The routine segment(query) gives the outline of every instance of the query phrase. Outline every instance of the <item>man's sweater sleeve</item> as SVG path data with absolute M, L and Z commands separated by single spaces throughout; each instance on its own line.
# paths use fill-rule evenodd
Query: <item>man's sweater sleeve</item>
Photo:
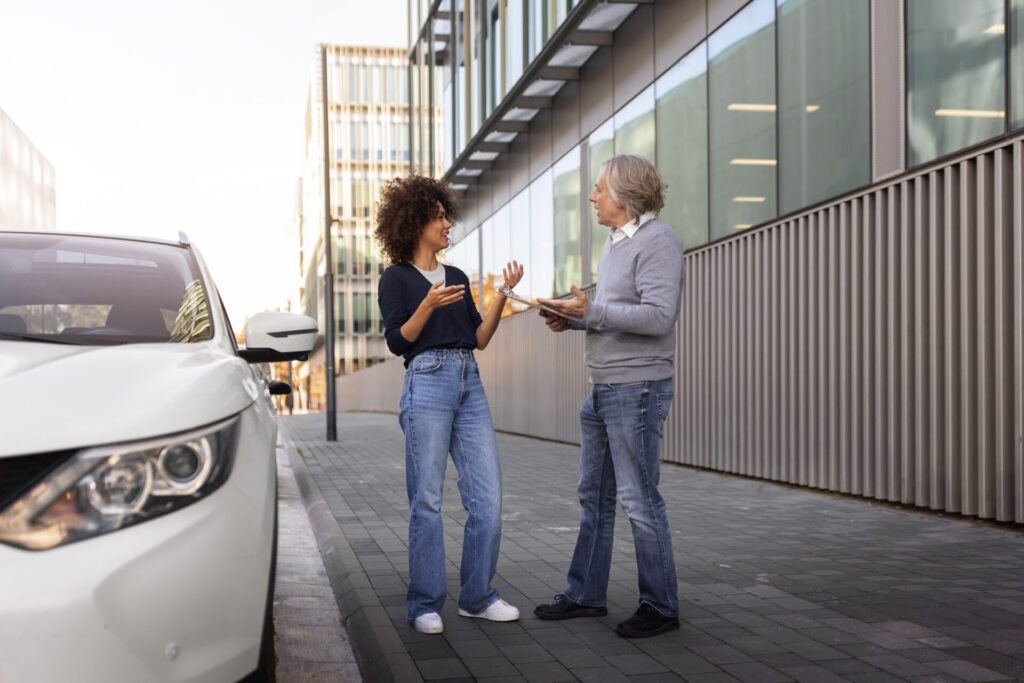
M 401 277 L 393 268 L 388 268 L 381 276 L 378 287 L 378 304 L 381 312 L 388 348 L 396 355 L 402 355 L 409 350 L 413 343 L 405 339 L 400 332 L 400 328 L 409 318 L 405 301 L 405 283 Z
M 597 329 L 614 329 L 638 335 L 659 336 L 669 333 L 675 323 L 677 309 L 682 292 L 683 272 L 683 249 L 675 238 L 660 237 L 638 256 L 634 283 L 640 298 L 640 304 L 602 304 L 591 301 L 584 314 L 584 322 L 590 327 Z

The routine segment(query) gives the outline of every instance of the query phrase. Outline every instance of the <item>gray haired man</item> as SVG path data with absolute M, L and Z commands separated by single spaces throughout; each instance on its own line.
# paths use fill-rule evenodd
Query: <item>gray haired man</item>
M 585 357 L 592 388 L 581 409 L 581 457 L 578 493 L 581 506 L 580 530 L 568 574 L 568 588 L 551 603 L 536 606 L 535 613 L 542 620 L 607 615 L 606 596 L 611 563 L 616 496 L 630 521 L 636 550 L 640 605 L 635 614 L 615 628 L 622 637 L 648 637 L 679 628 L 676 571 L 664 500 L 658 492 L 660 449 L 664 421 L 673 397 L 675 324 L 680 312 L 684 262 L 682 247 L 673 230 L 656 218 L 664 204 L 662 179 L 649 161 L 637 155 L 619 155 L 605 162 L 589 199 L 596 206 L 598 222 L 611 229 L 600 256 L 596 294 L 592 301 L 574 285 L 572 299 L 540 301 L 586 324 Z M 541 310 L 549 328 L 556 332 L 580 328 L 563 317 Z

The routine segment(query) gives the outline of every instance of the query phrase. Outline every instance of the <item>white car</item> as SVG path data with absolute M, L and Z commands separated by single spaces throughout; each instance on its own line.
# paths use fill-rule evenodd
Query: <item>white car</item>
M 313 318 L 289 313 L 258 313 L 246 324 L 246 347 L 239 347 L 203 259 L 182 233 L 178 242 L 45 232 L 0 232 L 0 683 L 260 680 L 273 672 L 272 600 L 276 543 L 276 424 L 266 384 L 253 363 L 305 358 L 313 347 L 317 326 Z

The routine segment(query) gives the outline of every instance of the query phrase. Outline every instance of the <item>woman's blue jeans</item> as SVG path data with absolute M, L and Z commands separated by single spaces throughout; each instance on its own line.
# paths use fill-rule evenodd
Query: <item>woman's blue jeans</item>
M 579 534 L 569 570 L 566 597 L 575 602 L 590 606 L 605 606 L 612 554 L 616 500 L 617 496 L 632 526 L 637 561 L 640 602 L 649 604 L 666 616 L 678 616 L 677 579 L 665 503 L 658 490 L 660 450 L 663 425 L 673 397 L 672 379 L 621 384 L 594 384 L 581 409 L 581 457 L 578 493 L 582 508 Z
M 446 597 L 446 580 L 441 508 L 447 458 L 451 454 L 458 476 L 457 482 L 463 506 L 468 513 L 464 529 L 458 605 L 471 613 L 480 613 L 498 598 L 498 592 L 490 586 L 496 570 L 501 532 L 501 478 L 496 441 L 489 408 L 472 351 L 465 349 L 427 349 L 413 358 L 406 372 L 400 407 L 400 423 L 405 434 L 407 488 L 410 506 L 409 537 L 409 562 L 410 572 L 407 602 L 409 621 L 428 612 L 440 612 Z

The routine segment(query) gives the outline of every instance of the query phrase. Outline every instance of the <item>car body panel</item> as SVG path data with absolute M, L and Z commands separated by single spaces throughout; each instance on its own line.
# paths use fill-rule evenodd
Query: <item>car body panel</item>
M 210 274 L 198 251 L 189 247 L 205 283 L 214 339 L 197 343 L 79 346 L 0 339 L 0 457 L 85 448 L 156 438 L 196 429 L 239 414 L 238 441 L 231 473 L 224 485 L 200 500 L 175 511 L 132 526 L 47 550 L 32 551 L 0 544 L 0 683 L 33 683 L 37 681 L 176 681 L 192 683 L 235 682 L 257 669 L 271 574 L 276 508 L 276 422 L 267 387 L 257 367 L 242 360 Z

